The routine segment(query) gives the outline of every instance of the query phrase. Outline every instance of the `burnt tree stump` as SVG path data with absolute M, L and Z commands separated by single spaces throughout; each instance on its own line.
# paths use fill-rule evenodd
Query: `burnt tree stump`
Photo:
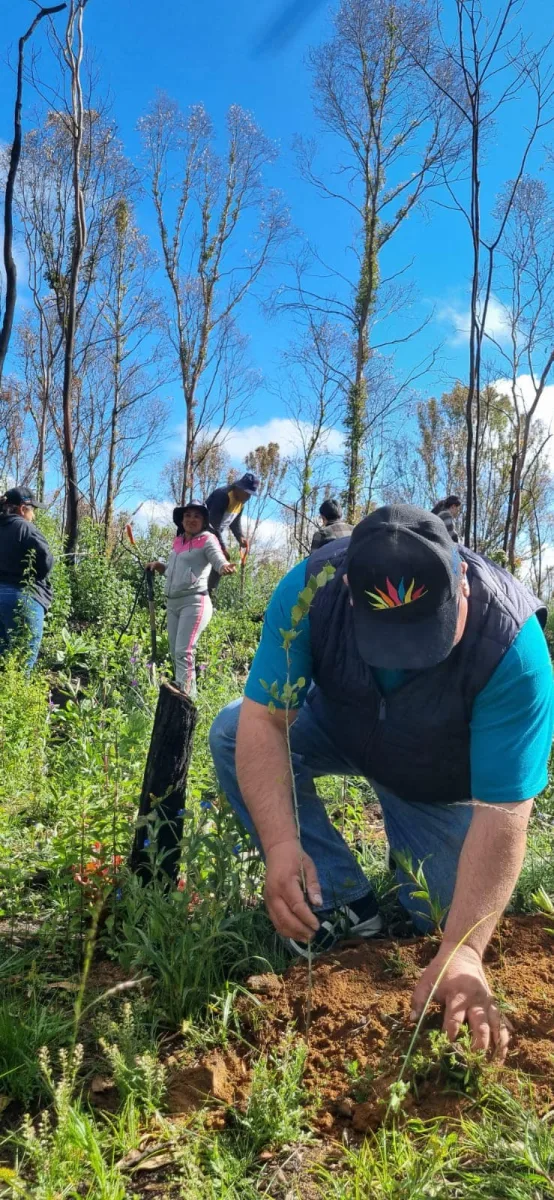
M 130 867 L 145 882 L 151 881 L 154 872 L 165 883 L 176 882 L 178 875 L 187 777 L 197 717 L 197 711 L 190 698 L 165 680 L 160 688 L 138 811 L 137 826 L 130 858 Z M 153 813 L 157 815 L 158 821 L 145 821 Z M 151 845 L 144 846 L 148 838 Z

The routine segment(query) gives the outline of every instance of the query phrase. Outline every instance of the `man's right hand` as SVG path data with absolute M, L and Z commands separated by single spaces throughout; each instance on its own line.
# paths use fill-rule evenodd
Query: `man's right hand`
M 321 908 L 322 900 L 316 868 L 311 858 L 303 852 L 297 839 L 274 845 L 266 855 L 265 901 L 272 923 L 280 935 L 308 942 L 319 927 L 319 921 L 308 904 Z M 305 881 L 308 903 L 305 897 L 303 881 Z

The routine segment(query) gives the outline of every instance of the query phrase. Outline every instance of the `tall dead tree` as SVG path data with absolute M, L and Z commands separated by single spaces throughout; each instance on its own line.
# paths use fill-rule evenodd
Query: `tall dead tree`
M 3 253 L 6 283 L 4 311 L 0 333 L 0 392 L 5 362 L 8 351 L 13 325 L 17 294 L 17 271 L 13 253 L 13 216 L 15 187 L 22 147 L 22 104 L 25 46 L 32 36 L 36 27 L 45 17 L 54 15 L 66 8 L 66 3 L 50 7 L 41 7 L 25 34 L 19 39 L 17 77 L 14 113 L 14 136 L 10 151 L 4 202 L 4 224 Z
M 262 176 L 275 157 L 275 150 L 248 113 L 233 105 L 227 115 L 227 150 L 222 157 L 214 151 L 214 130 L 203 105 L 194 106 L 186 116 L 170 98 L 160 93 L 140 124 L 169 293 L 169 330 L 176 357 L 185 405 L 185 446 L 182 500 L 191 494 L 196 441 L 201 435 L 220 442 L 222 431 L 250 395 L 253 381 L 244 358 L 244 341 L 236 327 L 236 317 L 245 298 L 272 260 L 287 231 L 288 218 L 279 196 L 266 187 Z
M 72 153 L 72 197 L 73 241 L 69 276 L 68 297 L 64 335 L 64 358 L 62 400 L 64 443 L 63 448 L 66 484 L 65 538 L 68 555 L 73 555 L 77 545 L 79 521 L 79 493 L 76 475 L 73 416 L 74 361 L 77 320 L 77 297 L 80 273 L 87 242 L 86 214 L 83 187 L 81 158 L 84 128 L 84 109 L 81 76 L 84 47 L 83 18 L 88 0 L 71 0 L 63 50 L 63 56 L 69 73 L 70 85 L 70 130 Z
M 467 223 L 471 245 L 471 294 L 469 320 L 469 359 L 466 416 L 466 495 L 464 541 L 477 549 L 479 454 L 482 394 L 483 348 L 486 335 L 497 257 L 519 185 L 524 176 L 530 152 L 540 132 L 551 119 L 550 108 L 553 96 L 553 71 L 545 62 L 545 50 L 531 51 L 519 28 L 512 29 L 511 23 L 521 9 L 520 0 L 503 0 L 501 6 L 491 3 L 491 17 L 486 14 L 487 0 L 455 0 L 456 34 L 453 42 L 439 27 L 439 42 L 434 54 L 419 55 L 417 47 L 410 50 L 423 75 L 456 110 L 466 131 L 469 189 L 467 195 L 446 181 L 452 201 Z M 496 210 L 493 234 L 485 235 L 482 203 L 484 152 L 487 136 L 498 118 L 498 113 L 524 91 L 529 93 L 533 108 L 531 119 L 523 134 L 518 153 L 518 165 L 501 207 Z
M 523 175 L 515 191 L 499 255 L 499 283 L 496 290 L 503 303 L 504 320 L 509 333 L 508 339 L 501 340 L 489 333 L 487 337 L 502 365 L 503 385 L 510 398 L 513 448 L 509 495 L 505 526 L 504 547 L 511 570 L 515 569 L 518 538 L 528 476 L 533 474 L 535 495 L 537 443 L 546 445 L 553 413 L 545 414 L 545 428 L 535 433 L 541 401 L 554 370 L 554 204 L 545 181 Z M 498 201 L 501 209 L 506 206 L 506 194 L 511 194 L 513 186 L 510 182 Z M 533 512 L 539 511 L 535 498 Z
M 302 301 L 331 316 L 339 316 L 346 324 L 351 338 L 352 358 L 344 415 L 346 431 L 346 505 L 349 521 L 358 519 L 364 472 L 364 446 L 369 430 L 367 417 L 372 357 L 382 349 L 372 329 L 377 311 L 381 321 L 398 308 L 398 285 L 381 277 L 381 253 L 431 188 L 441 179 L 442 163 L 456 158 L 458 115 L 422 82 L 414 57 L 425 57 L 434 15 L 429 5 L 419 0 L 343 0 L 335 19 L 333 39 L 310 54 L 314 81 L 315 107 L 322 129 L 339 142 L 339 168 L 325 173 L 316 168 L 314 145 L 299 144 L 303 174 L 327 201 L 340 201 L 354 218 L 356 238 L 354 268 L 346 280 L 343 262 L 335 272 L 325 263 L 328 275 L 334 273 L 338 283 L 335 296 L 322 296 L 317 288 L 304 286 Z M 383 342 L 390 347 L 392 343 L 384 336 Z M 399 340 L 407 341 L 410 331 Z

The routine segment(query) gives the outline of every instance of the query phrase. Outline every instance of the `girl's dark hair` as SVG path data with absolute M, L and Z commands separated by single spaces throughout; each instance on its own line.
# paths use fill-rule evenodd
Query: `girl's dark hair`
M 455 505 L 461 507 L 462 503 L 461 499 L 455 495 L 450 495 L 437 503 L 431 510 L 433 514 L 438 515 L 445 510 Z

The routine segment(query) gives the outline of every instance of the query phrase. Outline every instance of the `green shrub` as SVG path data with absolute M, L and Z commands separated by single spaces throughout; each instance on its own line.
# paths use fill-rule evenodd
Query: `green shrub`
M 77 560 L 70 573 L 72 600 L 72 616 L 75 621 L 112 629 L 123 626 L 131 611 L 134 595 L 133 586 L 121 579 L 105 552 L 102 528 L 87 519 L 82 525 Z

